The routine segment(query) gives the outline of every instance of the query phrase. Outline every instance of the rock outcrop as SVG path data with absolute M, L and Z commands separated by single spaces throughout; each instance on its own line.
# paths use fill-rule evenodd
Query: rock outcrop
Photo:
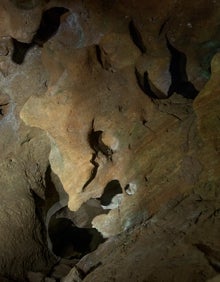
M 205 281 L 215 276 L 219 270 L 219 239 L 216 233 L 219 227 L 220 117 L 219 89 L 218 80 L 220 69 L 218 18 L 220 13 L 220 7 L 217 1 L 181 1 L 167 0 L 159 4 L 143 1 L 60 1 L 13 1 L 5 0 L 1 2 L 0 17 L 0 64 L 1 80 L 0 109 L 0 129 L 2 133 L 1 191 L 3 200 L 0 225 L 3 230 L 1 241 L 0 272 L 4 277 L 22 280 L 25 274 L 31 282 L 40 279 L 62 279 L 66 281 L 159 281 Z M 54 253 L 56 237 L 63 238 L 59 228 L 72 228 L 87 238 L 82 244 L 88 244 L 87 248 L 76 247 L 72 249 L 72 241 L 66 245 L 66 249 Z M 63 271 L 58 278 L 51 274 L 57 271 L 50 269 L 62 252 L 64 259 L 78 261 L 68 266 L 60 262 L 57 268 Z M 6 253 L 4 238 L 12 229 Z M 11 271 L 10 266 L 15 257 L 22 256 Z M 93 251 L 101 242 L 105 242 L 95 251 L 82 258 L 86 252 Z M 22 254 L 22 250 L 27 244 L 32 247 Z M 20 233 L 19 242 L 15 240 L 16 231 Z M 94 237 L 94 228 L 101 234 Z M 65 224 L 57 224 L 65 217 Z M 5 212 L 8 204 L 10 212 Z M 9 226 L 10 217 L 14 218 Z M 32 252 L 33 258 L 28 260 Z

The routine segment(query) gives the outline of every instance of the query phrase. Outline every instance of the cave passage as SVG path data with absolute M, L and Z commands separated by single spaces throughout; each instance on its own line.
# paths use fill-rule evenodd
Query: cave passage
M 93 251 L 97 248 L 99 244 L 103 243 L 105 240 L 99 232 L 94 228 L 82 228 L 76 227 L 70 219 L 64 218 L 57 218 L 50 224 L 49 231 L 49 235 L 52 243 L 53 249 L 54 254 L 60 257 L 69 259 L 76 258 L 78 259 L 89 253 Z

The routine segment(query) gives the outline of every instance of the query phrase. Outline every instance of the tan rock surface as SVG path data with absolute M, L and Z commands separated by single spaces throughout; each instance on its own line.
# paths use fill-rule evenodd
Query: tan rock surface
M 0 177 L 1 194 L 0 231 L 0 274 L 23 282 L 26 272 L 40 272 L 40 276 L 47 277 L 53 260 L 48 251 L 46 225 L 47 212 L 55 203 L 60 209 L 68 197 L 68 206 L 71 211 L 76 211 L 91 198 L 101 201 L 107 185 L 117 179 L 123 191 L 113 197 L 110 211 L 89 217 L 87 224 L 96 227 L 106 238 L 111 237 L 93 253 L 85 256 L 63 281 L 75 280 L 92 281 L 190 281 L 205 281 L 215 276 L 219 268 L 219 183 L 220 167 L 219 112 L 220 108 L 218 88 L 219 72 L 219 1 L 178 1 L 170 0 L 157 3 L 146 1 L 79 1 L 61 0 L 47 1 L 13 1 L 5 0 L 0 3 L 0 112 L 1 148 Z M 43 46 L 32 46 L 19 66 L 12 61 L 13 47 L 12 37 L 21 42 L 31 42 L 41 20 L 42 12 L 53 7 L 66 7 L 69 11 L 62 16 L 58 30 Z M 189 90 L 189 82 L 200 92 L 194 100 L 185 98 Z M 172 83 L 176 88 L 174 93 L 167 99 Z M 51 173 L 48 158 L 52 169 L 59 179 Z M 209 67 L 213 56 L 211 74 Z M 66 199 L 59 198 L 62 193 Z
M 106 33 L 100 42 L 100 49 L 96 55 L 94 45 L 79 49 L 69 49 L 69 45 L 63 32 L 62 25 L 66 25 L 64 20 L 57 35 L 44 46 L 42 58 L 50 76 L 49 88 L 43 97 L 31 97 L 22 110 L 21 117 L 29 125 L 39 127 L 49 133 L 52 145 L 50 160 L 53 170 L 60 178 L 69 197 L 68 207 L 72 210 L 77 210 L 81 204 L 91 198 L 100 197 L 106 184 L 116 178 L 124 189 L 127 184 L 136 185 L 137 191 L 136 195 L 129 196 L 125 193 L 119 210 L 120 218 L 116 210 L 112 210 L 108 215 L 101 215 L 93 220 L 93 225 L 107 237 L 116 234 L 156 212 L 160 206 L 179 194 L 188 193 L 198 186 L 203 172 L 203 162 L 199 156 L 202 144 L 200 133 L 196 130 L 197 122 L 190 101 L 174 95 L 167 101 L 160 100 L 153 102 L 141 92 L 135 79 L 134 68 L 138 55 L 138 49 L 126 34 Z M 91 162 L 93 151 L 88 141 L 93 121 L 94 131 L 101 130 L 107 146 L 113 150 L 112 162 L 99 151 L 95 161 L 98 165 L 97 173 L 94 179 L 90 181 L 94 166 Z M 155 26 L 152 32 L 157 28 L 162 28 L 157 19 L 153 19 L 149 26 L 142 22 L 143 43 L 150 48 L 150 54 L 156 54 L 167 48 L 165 41 L 161 42 L 153 41 L 149 47 L 149 38 L 145 36 L 149 31 L 150 26 Z M 188 19 L 181 14 L 180 18 L 174 18 L 173 21 L 179 21 L 179 26 Z M 147 7 L 138 7 L 132 12 L 133 16 L 140 8 L 147 13 Z M 150 68 L 156 63 L 152 56 Z M 143 17 L 139 17 L 137 24 L 138 27 Z M 183 29 L 184 35 L 189 27 L 185 26 Z M 160 83 L 156 76 L 152 80 Z M 126 25 L 122 19 L 121 26 Z M 85 29 L 85 39 L 88 34 Z M 196 7 L 192 4 L 192 11 Z M 213 160 L 209 160 L 211 167 Z M 178 31 L 173 28 L 173 33 Z M 130 56 L 131 51 L 134 57 Z
M 214 259 L 213 254 L 206 250 L 201 248 L 201 246 L 210 246 L 219 252 L 219 213 L 213 212 L 213 202 L 201 201 L 199 195 L 186 197 L 177 199 L 169 202 L 169 207 L 161 211 L 140 227 L 116 237 L 112 238 L 101 246 L 93 253 L 83 258 L 76 266 L 86 274 L 84 281 L 101 281 L 105 282 L 110 281 L 182 281 L 204 281 L 216 275 L 216 271 L 210 259 Z M 219 208 L 219 199 L 215 201 L 217 211 Z M 208 232 L 210 235 L 206 236 Z

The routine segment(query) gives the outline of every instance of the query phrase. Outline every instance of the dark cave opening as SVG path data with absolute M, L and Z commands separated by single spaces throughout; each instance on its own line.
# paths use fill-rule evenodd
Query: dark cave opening
M 82 219 L 80 220 L 83 211 L 80 212 L 80 210 L 75 212 L 70 211 L 67 206 L 63 207 L 58 210 L 51 216 L 50 221 L 48 227 L 48 233 L 51 243 L 52 249 L 51 251 L 57 256 L 62 258 L 71 259 L 75 258 L 78 259 L 95 250 L 101 243 L 105 242 L 105 240 L 101 234 L 97 229 L 91 227 L 91 222 L 94 217 L 99 214 L 104 214 L 108 213 L 107 208 L 109 210 L 116 207 L 121 198 L 116 200 L 114 203 L 114 198 L 123 196 L 123 191 L 119 181 L 117 180 L 112 180 L 105 186 L 104 191 L 101 197 L 96 199 L 92 199 L 89 201 L 97 201 L 97 203 L 92 203 L 90 207 L 85 202 L 84 207 L 89 213 L 88 216 L 92 215 L 88 222 L 86 222 L 86 227 L 78 227 L 78 224 L 80 224 Z
M 48 247 L 53 254 L 59 257 L 67 259 L 80 259 L 85 255 L 95 250 L 99 245 L 105 241 L 102 235 L 96 229 L 92 227 L 91 221 L 95 216 L 106 212 L 101 207 L 99 202 L 95 199 L 91 199 L 80 207 L 78 211 L 75 212 L 70 210 L 67 205 L 69 197 L 64 190 L 59 178 L 53 173 L 49 165 L 45 174 L 45 182 L 46 186 L 45 195 L 46 201 L 42 204 L 46 210 L 45 219 L 45 224 L 47 232 L 47 241 Z
M 57 218 L 52 220 L 52 222 L 49 227 L 49 235 L 52 243 L 53 249 L 52 247 L 53 253 L 59 257 L 70 259 L 75 258 L 79 259 L 85 255 L 95 250 L 99 245 L 105 241 L 102 235 L 94 228 L 80 228 L 74 225 L 70 219 L 66 218 Z
M 52 7 L 44 12 L 41 19 L 40 25 L 37 31 L 32 40 L 32 42 L 38 45 L 39 46 L 43 46 L 44 43 L 48 41 L 51 37 L 55 35 L 60 25 L 60 18 L 63 14 L 68 12 L 69 11 L 67 8 L 61 7 Z
M 69 10 L 63 7 L 53 7 L 43 12 L 40 24 L 38 29 L 31 42 L 29 43 L 20 42 L 14 38 L 12 38 L 13 47 L 12 60 L 14 63 L 18 64 L 22 64 L 28 51 L 33 47 L 37 45 L 38 46 L 43 47 L 43 44 L 47 42 L 50 38 L 56 34 L 59 28 L 60 24 L 60 18 L 63 14 L 68 12 Z
M 119 181 L 117 180 L 112 180 L 105 186 L 104 191 L 102 195 L 99 199 L 102 206 L 107 206 L 112 203 L 113 198 L 118 195 L 121 195 L 123 192 L 122 188 Z
M 171 56 L 170 65 L 169 69 L 171 76 L 171 83 L 170 87 L 168 91 L 168 97 L 169 97 L 175 92 L 178 94 L 182 95 L 184 97 L 189 99 L 193 99 L 197 96 L 199 92 L 195 87 L 188 79 L 187 73 L 186 70 L 187 59 L 185 54 L 174 47 L 166 37 L 167 45 L 167 47 L 170 52 Z

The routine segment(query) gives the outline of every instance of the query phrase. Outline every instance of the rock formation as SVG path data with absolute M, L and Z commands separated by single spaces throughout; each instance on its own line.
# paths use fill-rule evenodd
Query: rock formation
M 220 56 L 219 49 L 220 43 L 219 24 L 220 6 L 217 1 L 182 1 L 167 0 L 160 3 L 125 0 L 116 1 L 26 0 L 3 0 L 0 4 L 0 91 L 1 169 L 0 256 L 0 273 L 5 281 L 54 281 L 58 279 L 64 281 L 206 281 L 215 277 L 220 270 L 219 197 L 220 171 L 220 98 L 219 94 Z

